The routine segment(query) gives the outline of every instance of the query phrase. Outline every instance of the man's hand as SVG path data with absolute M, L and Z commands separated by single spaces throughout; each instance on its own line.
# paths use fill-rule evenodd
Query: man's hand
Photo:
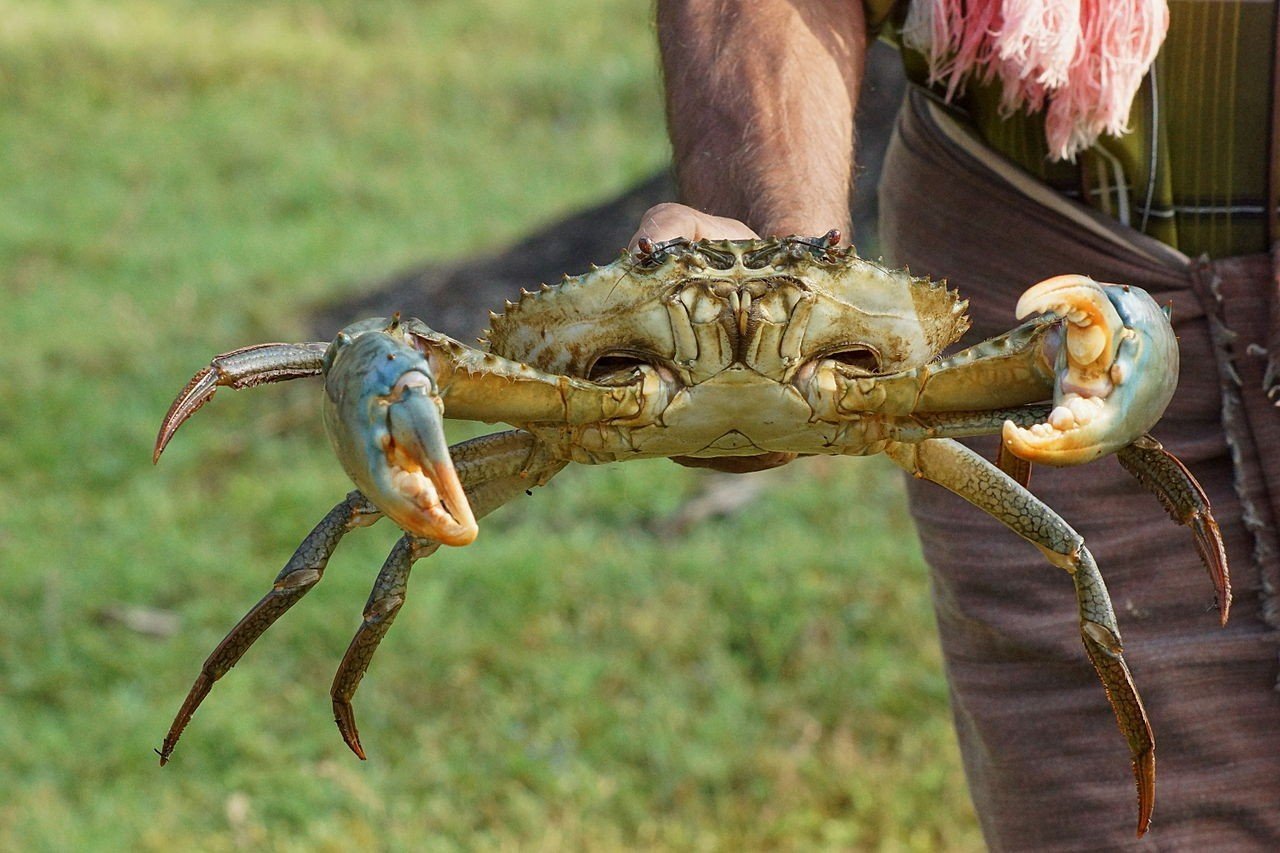
M 759 236 L 746 225 L 735 219 L 707 214 L 681 204 L 668 202 L 656 205 L 648 209 L 642 218 L 639 227 L 628 244 L 628 250 L 634 254 L 641 239 L 647 239 L 654 243 L 659 243 L 682 237 L 692 240 L 713 239 L 753 239 Z

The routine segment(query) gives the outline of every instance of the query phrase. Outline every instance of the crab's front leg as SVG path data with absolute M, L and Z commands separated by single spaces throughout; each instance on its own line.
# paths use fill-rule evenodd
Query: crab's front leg
M 1038 547 L 1052 564 L 1068 571 L 1074 582 L 1079 610 L 1081 637 L 1087 653 L 1104 686 L 1120 728 L 1129 744 L 1138 793 L 1138 836 L 1147 831 L 1154 803 L 1155 769 L 1154 740 L 1149 721 L 1122 654 L 1122 644 L 1111 601 L 1101 574 L 1081 536 L 1041 501 L 978 454 L 953 440 L 930 440 L 915 444 L 890 444 L 885 452 L 908 472 L 938 484 L 974 504 Z
M 1028 461 L 1058 466 L 1088 462 L 1132 444 L 1159 420 L 1173 395 L 1178 379 L 1178 346 L 1167 315 L 1144 290 L 1127 286 L 1102 285 L 1082 275 L 1063 275 L 1043 281 L 1024 292 L 1015 309 L 1020 320 L 1034 313 L 1051 313 L 1063 320 L 1062 333 L 1045 352 L 1055 365 L 1054 406 L 1045 422 L 1028 427 L 1005 421 L 1002 432 L 1003 444 L 1015 455 Z
M 469 544 L 478 535 L 476 521 L 449 454 L 443 426 L 443 406 L 435 379 L 427 360 L 399 334 L 397 324 L 387 330 L 354 335 L 344 331 L 335 341 L 326 356 L 324 415 L 327 430 L 339 461 L 360 490 L 402 529 L 417 537 L 455 546 Z
M 332 343 L 262 344 L 218 355 L 192 379 L 169 408 L 158 433 L 153 457 L 156 461 L 179 428 L 222 387 L 242 388 L 307 376 L 325 375 L 325 424 L 341 464 L 369 501 L 412 536 L 450 545 L 468 545 L 477 535 L 476 520 L 449 455 L 441 421 L 445 417 L 516 425 L 540 424 L 569 426 L 610 422 L 653 421 L 669 400 L 673 389 L 650 367 L 639 367 L 627 381 L 594 382 L 581 378 L 551 374 L 464 345 L 413 320 L 373 318 L 348 326 Z
M 862 420 L 868 414 L 885 418 L 906 441 L 925 437 L 958 437 L 1002 432 L 1007 448 L 1023 460 L 1059 466 L 1081 464 L 1128 446 L 1150 429 L 1170 402 L 1178 377 L 1177 343 L 1167 316 L 1147 293 L 1138 288 L 1099 284 L 1086 277 L 1076 275 L 1051 278 L 1030 288 L 1017 303 L 1019 317 L 1045 312 L 1011 331 L 924 366 L 888 375 L 860 374 L 829 359 L 800 374 L 800 383 L 817 418 L 834 422 Z M 1032 405 L 1051 400 L 1052 404 L 1042 410 Z
M 416 322 L 371 320 L 350 327 L 336 338 L 325 357 L 325 424 L 338 458 L 361 492 L 411 536 L 449 545 L 468 545 L 477 535 L 476 520 L 450 459 L 443 429 L 443 417 L 525 425 L 530 423 L 583 424 L 637 416 L 645 407 L 660 403 L 660 384 L 649 374 L 639 375 L 633 384 L 603 385 L 576 378 L 547 374 L 527 366 L 467 347 Z

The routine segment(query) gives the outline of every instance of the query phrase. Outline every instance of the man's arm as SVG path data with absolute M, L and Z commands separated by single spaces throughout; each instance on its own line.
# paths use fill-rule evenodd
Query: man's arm
M 762 234 L 820 234 L 836 226 L 848 237 L 854 136 L 854 114 L 865 61 L 867 36 L 862 2 L 848 0 L 658 0 L 658 32 L 666 84 L 668 118 L 682 200 L 697 210 L 665 204 L 648 212 L 638 234 L 659 240 L 674 236 L 750 237 L 733 219 Z

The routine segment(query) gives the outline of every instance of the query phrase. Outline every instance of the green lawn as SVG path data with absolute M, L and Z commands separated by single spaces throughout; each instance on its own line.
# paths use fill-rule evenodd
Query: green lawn
M 504 242 L 648 174 L 667 159 L 647 3 L 596 0 L 381 2 L 0 1 L 0 330 L 0 483 L 0 850 L 703 849 L 973 849 L 981 847 L 956 755 L 924 576 L 896 478 L 878 459 L 801 462 L 771 476 L 763 497 L 743 512 L 672 535 L 663 521 L 707 484 L 703 475 L 663 462 L 566 471 L 547 489 L 486 521 L 479 542 L 420 563 L 407 603 L 356 699 L 368 763 L 348 754 L 332 723 L 327 688 L 394 531 L 386 522 L 350 537 L 321 584 L 218 685 L 163 771 L 152 755 L 206 653 L 260 595 L 308 528 L 349 488 L 322 438 L 313 384 L 224 394 L 184 430 L 158 469 L 148 461 L 155 428 L 173 393 L 211 355 L 249 342 L 305 337 L 308 311 L 422 259 L 455 259 Z M 141 634 L 114 615 L 131 606 L 177 618 L 177 629 Z

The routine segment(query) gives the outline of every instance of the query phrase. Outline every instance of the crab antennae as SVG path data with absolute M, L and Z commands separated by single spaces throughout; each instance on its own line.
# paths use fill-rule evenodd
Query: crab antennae
M 153 464 L 157 462 L 167 445 L 181 425 L 211 399 L 220 385 L 235 389 L 317 375 L 323 372 L 323 357 L 329 345 L 325 341 L 299 343 L 271 343 L 249 346 L 215 356 L 207 367 L 196 373 L 173 402 L 161 423 L 153 451 Z

